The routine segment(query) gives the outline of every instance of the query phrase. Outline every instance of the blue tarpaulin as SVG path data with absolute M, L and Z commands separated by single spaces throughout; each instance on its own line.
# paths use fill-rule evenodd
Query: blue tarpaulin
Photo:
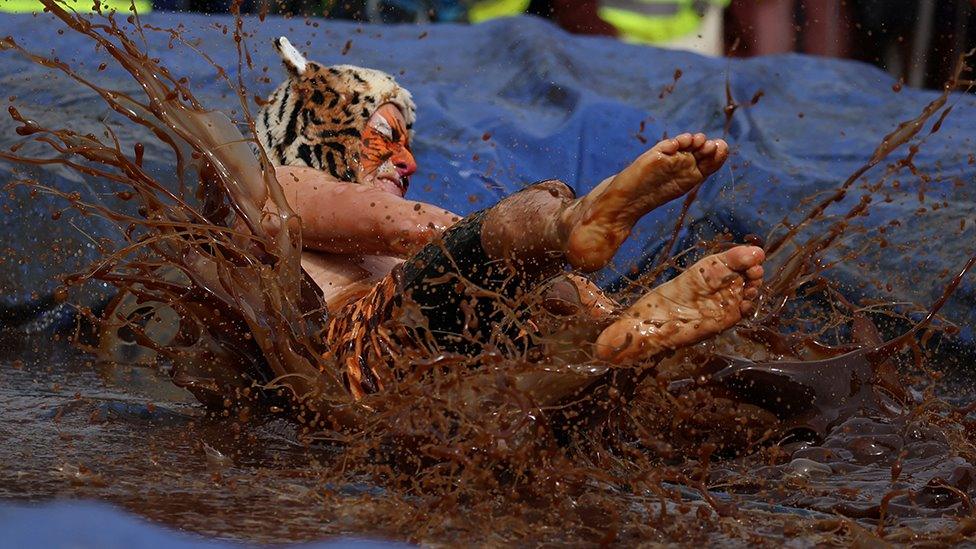
M 708 58 L 692 54 L 624 44 L 610 39 L 572 36 L 543 21 L 526 16 L 471 27 L 456 25 L 375 27 L 343 22 L 247 18 L 255 69 L 244 76 L 250 95 L 266 95 L 285 75 L 269 44 L 274 36 L 286 35 L 312 59 L 326 63 L 354 63 L 390 71 L 413 92 L 419 107 L 415 150 L 420 166 L 408 196 L 466 214 L 489 205 L 531 181 L 558 177 L 583 192 L 619 169 L 663 136 L 694 130 L 725 137 L 732 145 L 732 160 L 706 184 L 690 212 L 678 249 L 718 233 L 765 235 L 784 219 L 796 221 L 813 206 L 801 201 L 835 188 L 871 156 L 882 137 L 903 121 L 916 117 L 938 93 L 899 87 L 889 75 L 864 64 L 793 55 L 742 60 Z M 863 231 L 851 231 L 844 244 L 867 255 L 832 270 L 850 296 L 930 303 L 950 277 L 976 249 L 974 214 L 976 98 L 956 93 L 948 101 L 954 108 L 937 133 L 926 136 L 912 162 L 919 175 L 904 167 L 884 178 L 888 166 L 909 154 L 905 146 L 865 176 L 828 214 L 841 215 L 860 201 L 870 184 L 882 182 L 867 216 L 854 221 Z M 96 258 L 95 239 L 117 235 L 117 228 L 82 219 L 50 221 L 58 202 L 43 196 L 28 202 L 18 193 L 0 199 L 10 211 L 0 219 L 7 258 L 0 266 L 3 306 L 40 327 L 59 316 L 50 312 L 53 277 Z M 95 95 L 7 51 L 0 69 L 3 92 L 26 114 L 43 122 L 99 132 L 108 112 Z M 61 28 L 50 16 L 7 16 L 0 20 L 0 35 L 11 35 L 28 47 L 67 61 L 96 63 L 90 40 Z M 179 76 L 187 76 L 205 106 L 229 111 L 240 106 L 206 60 L 159 32 L 148 32 L 149 49 Z M 673 229 L 678 203 L 649 214 L 621 251 L 614 266 L 598 275 L 604 286 L 652 258 Z M 236 71 L 237 55 L 230 35 L 220 31 L 230 18 L 154 13 L 143 20 L 161 28 L 184 24 L 188 36 L 220 65 Z M 51 168 L 41 172 L 45 180 L 98 200 L 113 201 L 104 184 Z M 972 323 L 973 283 L 967 280 L 945 312 L 964 328 Z M 137 85 L 116 67 L 95 74 L 101 84 L 138 94 Z M 21 140 L 9 120 L 0 124 L 0 146 L 7 147 Z M 145 154 L 150 167 L 172 164 L 158 143 Z M 138 130 L 119 130 L 124 141 L 143 137 Z M 728 95 L 739 105 L 726 125 Z M 870 237 L 884 237 L 886 248 L 871 244 Z
M 40 505 L 0 505 L 0 549 L 17 549 L 30 547 L 94 549 L 237 549 L 255 546 L 227 540 L 212 540 L 196 535 L 172 531 L 104 504 L 85 502 L 57 502 Z M 350 538 L 324 542 L 293 545 L 305 549 L 392 549 L 409 546 L 403 544 Z

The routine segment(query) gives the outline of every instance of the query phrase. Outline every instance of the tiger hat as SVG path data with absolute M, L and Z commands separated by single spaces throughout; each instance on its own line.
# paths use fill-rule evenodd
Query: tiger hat
M 409 91 L 398 85 L 392 76 L 381 71 L 349 65 L 326 66 L 307 60 L 284 36 L 274 40 L 274 48 L 282 59 L 288 73 L 288 79 L 273 92 L 259 111 L 256 122 L 257 137 L 274 165 L 305 166 L 327 171 L 341 181 L 356 182 L 360 157 L 361 135 L 373 113 L 385 103 L 394 104 L 402 114 L 411 137 L 416 114 L 416 106 Z

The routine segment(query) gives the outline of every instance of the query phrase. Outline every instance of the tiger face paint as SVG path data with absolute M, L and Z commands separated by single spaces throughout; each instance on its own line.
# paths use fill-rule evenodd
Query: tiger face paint
M 409 133 L 403 115 L 397 107 L 387 102 L 374 112 L 362 133 L 358 166 L 358 182 L 381 188 L 402 197 L 409 186 L 409 178 L 417 169 L 415 160 L 409 148 Z
M 415 167 L 407 145 L 417 110 L 410 93 L 387 74 L 377 70 L 347 65 L 326 66 L 307 59 L 283 36 L 272 42 L 288 74 L 288 78 L 268 98 L 255 119 L 257 136 L 270 161 L 275 165 L 306 166 L 322 170 L 343 182 L 377 184 L 401 195 L 406 188 L 406 179 Z M 382 123 L 374 116 L 384 105 L 388 105 Z M 360 153 L 365 147 L 368 158 L 364 167 Z M 368 132 L 366 127 L 370 121 L 376 122 Z

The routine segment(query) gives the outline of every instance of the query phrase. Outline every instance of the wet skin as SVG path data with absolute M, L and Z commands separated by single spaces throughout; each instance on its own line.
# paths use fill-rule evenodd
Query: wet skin
M 364 152 L 357 183 L 339 182 L 320 170 L 282 166 L 275 170 L 289 202 L 303 220 L 303 266 L 322 289 L 330 306 L 337 306 L 361 294 L 393 268 L 459 219 L 455 214 L 432 205 L 403 199 L 407 179 L 416 169 L 402 115 L 397 108 L 387 103 L 373 114 L 363 135 Z M 641 216 L 691 190 L 722 166 L 728 155 L 727 143 L 698 134 L 684 134 L 659 142 L 621 172 L 603 181 L 585 196 L 575 199 L 566 185 L 555 180 L 537 185 L 498 202 L 485 217 L 481 241 L 489 257 L 514 261 L 523 268 L 556 273 L 566 263 L 585 272 L 605 267 Z M 701 340 L 729 328 L 750 311 L 762 283 L 762 249 L 741 246 L 703 259 L 686 272 L 642 297 L 605 330 L 596 341 L 596 358 L 616 363 L 630 362 Z M 609 316 L 621 308 L 584 277 L 566 276 L 593 318 Z
M 291 207 L 302 218 L 304 250 L 302 256 L 303 266 L 325 293 L 326 301 L 333 306 L 355 295 L 357 289 L 362 289 L 389 273 L 391 269 L 461 218 L 457 215 L 433 205 L 403 199 L 408 179 L 416 170 L 416 164 L 410 151 L 407 131 L 394 131 L 406 125 L 397 107 L 387 104 L 376 110 L 363 133 L 364 152 L 356 183 L 340 182 L 325 172 L 313 168 L 282 166 L 276 168 L 277 178 Z

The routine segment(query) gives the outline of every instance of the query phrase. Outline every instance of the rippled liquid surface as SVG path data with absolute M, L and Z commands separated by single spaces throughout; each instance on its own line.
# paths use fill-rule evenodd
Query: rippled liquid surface
M 40 501 L 55 498 L 107 500 L 156 521 L 204 534 L 266 542 L 315 539 L 348 531 L 363 531 L 343 513 L 343 505 L 323 510 L 323 499 L 349 500 L 348 510 L 355 511 L 355 501 L 373 491 L 368 486 L 322 487 L 315 479 L 316 456 L 329 455 L 327 449 L 312 452 L 291 442 L 289 427 L 277 431 L 274 424 L 256 429 L 224 418 L 208 419 L 190 395 L 175 388 L 164 378 L 145 368 L 99 369 L 66 346 L 37 361 L 4 362 L 0 371 L 0 439 L 0 498 L 18 501 Z
M 381 476 L 336 484 L 335 468 L 343 465 L 342 453 L 327 446 L 308 447 L 297 442 L 292 424 L 283 421 L 253 422 L 206 416 L 194 400 L 151 369 L 97 367 L 72 348 L 58 344 L 40 352 L 25 349 L 16 361 L 4 360 L 0 371 L 0 499 L 20 501 L 59 499 L 95 499 L 111 502 L 159 523 L 205 535 L 269 543 L 320 539 L 345 534 L 426 542 L 631 541 L 786 541 L 795 546 L 873 538 L 882 501 L 893 490 L 912 489 L 914 502 L 903 496 L 892 497 L 885 510 L 887 540 L 960 539 L 951 534 L 973 532 L 969 497 L 976 493 L 976 470 L 959 450 L 955 435 L 922 418 L 873 419 L 856 416 L 842 423 L 818 446 L 800 442 L 712 464 L 707 483 L 711 504 L 694 488 L 664 482 L 669 493 L 662 513 L 661 496 L 595 478 L 545 504 L 521 501 L 501 491 L 486 490 L 482 501 L 462 501 L 446 510 L 439 494 L 407 493 L 387 484 Z M 693 470 L 696 459 L 687 455 L 674 469 Z M 892 464 L 901 463 L 898 481 L 892 482 Z M 611 513 L 604 503 L 608 496 L 617 504 Z

